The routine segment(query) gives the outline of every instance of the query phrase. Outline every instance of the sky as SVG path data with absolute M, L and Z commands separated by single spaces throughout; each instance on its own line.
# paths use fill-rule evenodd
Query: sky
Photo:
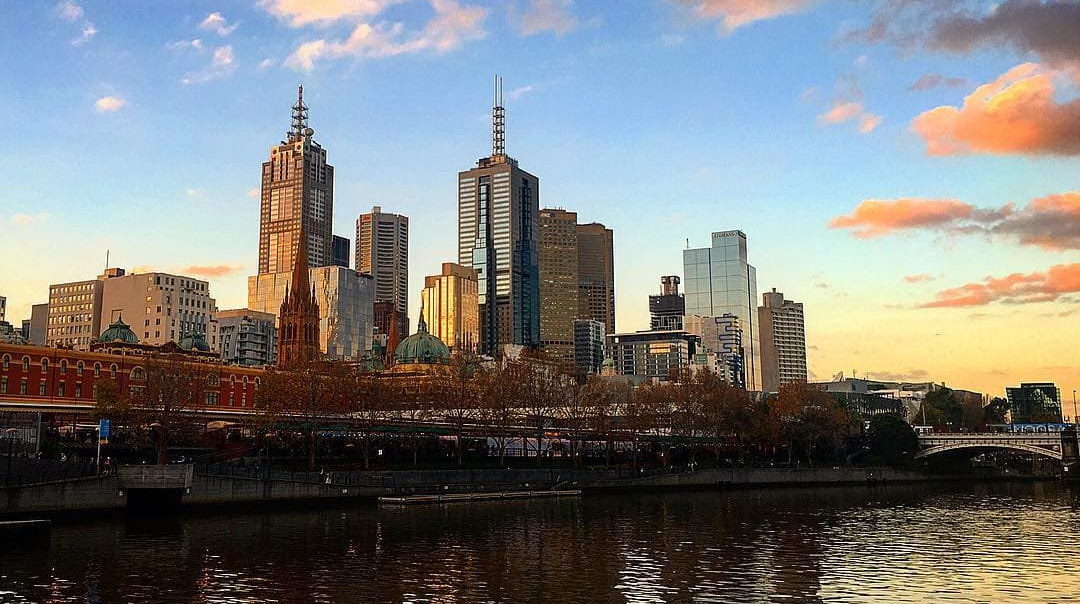
M 577 211 L 581 222 L 600 221 L 615 231 L 617 330 L 647 329 L 647 295 L 658 292 L 660 275 L 681 274 L 683 248 L 707 246 L 712 231 L 744 230 L 762 293 L 774 287 L 804 305 L 811 379 L 838 374 L 937 382 L 996 395 L 1020 381 L 1055 380 L 1068 405 L 1080 379 L 1080 3 L 1074 1 L 836 0 L 226 0 L 155 2 L 84 0 L 28 2 L 0 0 L 0 95 L 8 148 L 0 168 L 0 289 L 15 325 L 47 297 L 48 284 L 92 278 L 109 263 L 132 270 L 165 270 L 206 278 L 221 310 L 246 305 L 246 276 L 256 273 L 260 166 L 287 131 L 297 84 L 303 84 L 312 127 L 335 169 L 335 233 L 354 238 L 356 216 L 375 205 L 410 217 L 410 299 L 414 321 L 424 277 L 456 257 L 455 175 L 489 153 L 492 74 L 505 78 L 509 153 L 540 180 L 540 205 Z

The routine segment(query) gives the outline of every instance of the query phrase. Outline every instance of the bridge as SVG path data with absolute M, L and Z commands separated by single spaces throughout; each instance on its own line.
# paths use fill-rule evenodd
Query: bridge
M 919 434 L 920 451 L 914 457 L 923 458 L 950 451 L 969 450 L 974 452 L 980 450 L 1003 449 L 1030 453 L 1058 460 L 1075 455 L 1075 445 L 1063 455 L 1063 445 L 1067 445 L 1067 438 L 1071 435 L 1065 432 L 1046 432 L 1042 433 L 961 433 Z M 1071 436 L 1075 444 L 1076 435 L 1074 431 Z

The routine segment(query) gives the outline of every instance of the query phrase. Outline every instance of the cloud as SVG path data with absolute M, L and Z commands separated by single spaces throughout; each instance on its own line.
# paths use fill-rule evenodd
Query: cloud
M 36 222 L 44 221 L 50 217 L 50 214 L 41 212 L 35 214 L 15 213 L 9 217 L 10 222 L 17 225 L 24 226 Z
M 563 35 L 577 28 L 579 23 L 572 11 L 575 0 L 529 0 L 528 8 L 517 20 L 517 28 L 522 35 L 527 36 L 548 32 Z
M 76 22 L 84 16 L 84 9 L 76 3 L 70 0 L 66 0 L 57 4 L 56 9 L 57 15 L 63 20 L 70 22 Z
M 927 273 L 922 274 L 908 275 L 903 277 L 903 280 L 908 283 L 918 283 L 929 282 L 935 280 L 935 277 Z
M 199 84 L 227 77 L 234 73 L 236 69 L 235 57 L 231 45 L 225 45 L 214 49 L 212 55 L 210 65 L 200 71 L 188 73 L 181 81 L 184 85 Z
M 904 198 L 892 200 L 866 200 L 860 203 L 851 214 L 836 217 L 828 223 L 830 228 L 850 229 L 857 238 L 872 238 L 907 230 L 935 230 L 954 235 L 984 234 L 989 236 L 1012 238 L 1022 245 L 1030 245 L 1053 251 L 1080 249 L 1080 191 L 1069 191 L 1035 199 L 1019 210 L 1011 202 L 996 210 L 981 208 L 955 199 L 934 199 Z
M 188 49 L 192 49 L 201 52 L 205 49 L 202 39 L 197 38 L 189 40 L 183 40 L 167 44 L 166 43 L 166 48 L 172 51 L 179 52 Z
M 508 93 L 507 92 L 507 97 L 513 100 L 520 98 L 536 90 L 535 86 L 530 84 L 522 87 L 515 88 Z
M 968 52 L 977 47 L 990 47 L 1011 46 L 1021 52 L 1035 52 L 1046 62 L 1057 65 L 1068 63 L 1080 65 L 1080 4 L 1073 0 L 1005 0 L 990 10 L 978 15 L 967 13 L 955 13 L 941 19 L 931 28 L 930 47 L 958 52 Z
M 200 24 L 198 29 L 211 31 L 222 37 L 227 36 L 233 32 L 238 27 L 238 23 L 229 25 L 226 18 L 219 12 L 211 12 Z
M 804 11 L 819 3 L 819 0 L 671 0 L 678 4 L 691 7 L 694 14 L 702 20 L 719 20 L 721 33 L 729 33 L 740 27 L 762 20 L 767 20 Z
M 96 100 L 94 104 L 95 110 L 100 113 L 109 113 L 118 111 L 127 104 L 126 100 L 112 95 L 102 97 Z
M 675 34 L 664 34 L 660 36 L 660 40 L 663 45 L 667 47 L 675 47 L 681 45 L 685 42 L 685 37 L 681 35 Z
M 908 87 L 908 91 L 924 91 L 940 87 L 961 87 L 969 84 L 968 79 L 957 77 L 947 77 L 938 73 L 928 73 L 922 75 Z
M 259 198 L 260 194 L 260 190 L 256 187 L 253 187 L 246 191 L 246 195 L 251 198 Z
M 982 218 L 985 214 L 970 204 L 951 199 L 900 198 L 893 200 L 868 199 L 860 203 L 851 214 L 834 217 L 827 225 L 832 229 L 851 229 L 857 238 L 871 238 L 885 235 L 900 230 L 941 227 L 947 225 L 954 225 L 962 220 Z
M 923 369 L 911 369 L 905 372 L 872 371 L 865 374 L 873 379 L 884 381 L 901 382 L 928 381 L 929 373 Z
M 244 265 L 221 264 L 220 265 L 200 266 L 191 266 L 181 269 L 179 272 L 184 275 L 207 277 L 211 278 L 216 277 L 222 277 L 241 272 L 244 268 Z
M 852 121 L 858 123 L 858 131 L 863 134 L 868 134 L 874 131 L 881 122 L 881 116 L 866 111 L 862 103 L 858 101 L 848 100 L 836 100 L 829 110 L 817 117 L 820 124 L 834 125 Z
M 952 155 L 976 153 L 1054 155 L 1080 155 L 1080 97 L 1060 103 L 1055 97 L 1054 79 L 1065 74 L 1048 70 L 1038 64 L 1026 63 L 1011 69 L 993 82 L 980 86 L 964 99 L 963 107 L 941 106 L 921 114 L 912 121 L 912 129 L 925 140 L 928 155 Z
M 266 58 L 261 61 L 258 65 L 258 70 L 264 70 L 272 67 L 277 64 L 276 59 L 272 58 Z
M 921 304 L 922 308 L 943 308 L 981 306 L 997 302 L 1008 304 L 1023 304 L 1053 301 L 1068 293 L 1080 292 L 1080 263 L 1054 265 L 1043 272 L 1035 272 L 1027 274 L 1015 273 L 1001 278 L 987 277 L 981 282 L 967 284 L 938 292 L 934 301 Z
M 197 197 L 201 196 L 203 192 L 202 189 L 194 188 L 188 188 L 184 190 L 187 197 Z
M 271 14 L 285 21 L 293 28 L 312 24 L 325 25 L 343 19 L 361 19 L 375 16 L 390 6 L 403 2 L 403 0 L 259 0 L 258 5 Z
M 311 71 L 317 61 L 346 57 L 361 58 L 380 58 L 428 51 L 442 53 L 457 49 L 463 42 L 481 38 L 487 35 L 482 26 L 489 12 L 483 7 L 461 5 L 457 0 L 429 0 L 435 13 L 419 32 L 406 36 L 404 24 L 382 22 L 372 25 L 366 22 L 359 23 L 347 39 L 340 41 L 318 39 L 303 43 L 285 60 L 285 65 L 303 71 Z
M 83 24 L 80 37 L 71 40 L 71 44 L 75 46 L 80 46 L 91 40 L 98 32 L 98 31 L 92 22 L 88 21 Z

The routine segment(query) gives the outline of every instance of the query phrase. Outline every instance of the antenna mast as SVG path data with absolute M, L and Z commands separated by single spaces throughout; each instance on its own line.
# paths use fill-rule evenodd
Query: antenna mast
M 503 105 L 503 84 L 501 76 L 495 75 L 494 80 L 493 128 L 492 151 L 493 156 L 501 156 L 505 155 L 505 109 Z
M 303 101 L 303 85 L 298 85 L 298 101 L 292 108 L 292 127 L 289 133 L 289 138 L 294 139 L 299 138 L 305 135 L 305 129 L 307 128 L 308 108 Z

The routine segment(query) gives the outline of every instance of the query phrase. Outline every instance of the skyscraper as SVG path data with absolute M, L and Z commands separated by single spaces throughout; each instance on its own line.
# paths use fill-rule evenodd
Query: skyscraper
M 578 316 L 579 306 L 578 237 L 576 213 L 560 209 L 542 209 L 540 213 L 540 240 L 539 263 L 540 297 L 540 338 L 542 348 L 555 359 L 569 366 L 575 362 L 574 343 L 574 321 Z
M 807 367 L 803 304 L 784 299 L 783 293 L 773 288 L 771 292 L 763 293 L 763 305 L 758 308 L 758 324 L 760 332 L 761 356 L 762 390 L 775 393 L 783 384 L 807 382 Z
M 479 339 L 479 320 L 477 271 L 454 263 L 443 263 L 440 275 L 425 276 L 425 286 L 422 293 L 422 312 L 431 334 L 437 337 L 455 352 L 475 352 Z
M 684 316 L 685 330 L 702 338 L 696 354 L 703 357 L 710 370 L 721 375 L 729 384 L 742 388 L 746 388 L 745 354 L 742 342 L 742 331 L 737 317 L 727 314 L 717 317 L 708 317 L 693 314 Z
M 577 257 L 579 288 L 579 301 L 578 318 L 598 320 L 605 325 L 605 333 L 615 333 L 615 288 L 614 277 L 613 232 L 601 223 L 577 224 Z
M 328 164 L 326 151 L 313 139 L 314 130 L 307 126 L 308 109 L 303 100 L 303 86 L 298 89 L 298 102 L 292 108 L 292 126 L 285 141 L 271 148 L 269 161 L 262 163 L 261 207 L 258 274 L 291 272 L 301 231 L 306 234 L 306 253 L 311 267 L 334 265 L 332 226 L 334 168 Z
M 746 363 L 746 389 L 761 390 L 760 344 L 757 323 L 757 312 L 756 269 L 748 264 L 746 235 L 739 229 L 712 233 L 710 248 L 684 249 L 685 313 L 712 317 L 718 317 L 728 313 L 738 318 L 741 331 Z
M 401 215 L 382 212 L 381 207 L 375 205 L 370 213 L 361 214 L 356 221 L 356 268 L 358 272 L 372 275 L 375 285 L 375 302 L 390 302 L 394 304 L 399 323 L 398 332 L 403 339 L 410 332 L 408 314 L 408 217 Z
M 350 248 L 351 250 L 350 240 L 346 237 L 332 235 L 332 265 L 350 268 Z
M 661 276 L 661 294 L 649 296 L 650 330 L 680 330 L 684 328 L 685 298 L 679 291 L 680 277 L 673 275 Z
M 505 153 L 505 110 L 502 104 L 501 79 L 496 78 L 495 105 L 493 109 L 492 155 L 478 159 L 477 167 L 458 173 L 458 261 L 462 266 L 475 269 L 478 275 L 478 298 L 480 317 L 480 353 L 496 355 L 504 344 L 515 344 L 532 347 L 540 344 L 538 248 L 539 183 L 536 177 L 520 168 L 517 161 Z

